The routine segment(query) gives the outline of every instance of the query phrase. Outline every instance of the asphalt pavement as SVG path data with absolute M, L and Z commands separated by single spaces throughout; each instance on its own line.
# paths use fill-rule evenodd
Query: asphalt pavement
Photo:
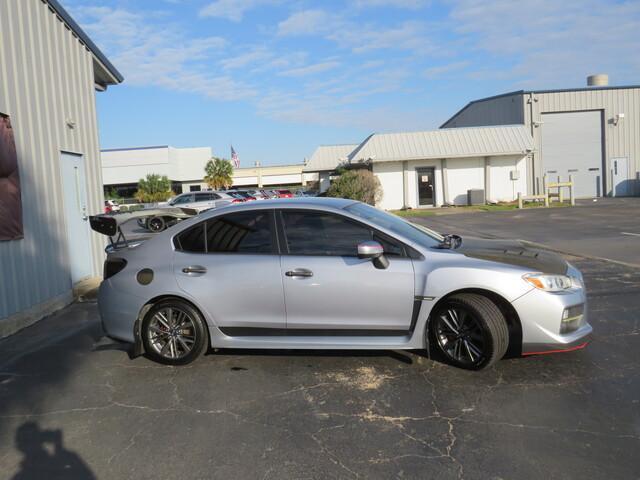
M 625 263 L 640 268 L 640 197 L 629 198 L 607 198 L 579 201 L 578 206 L 571 208 L 540 208 L 482 213 L 467 213 L 421 217 L 416 217 L 409 219 L 428 226 L 436 231 L 494 238 L 515 238 L 543 244 L 556 250 L 596 258 L 601 258 Z
M 459 370 L 428 359 L 420 352 L 384 352 L 228 350 L 211 351 L 190 367 L 160 366 L 143 357 L 130 359 L 124 346 L 103 338 L 95 302 L 78 303 L 0 342 L 0 478 L 273 479 L 585 479 L 638 479 L 640 467 L 640 269 L 606 261 L 569 257 L 584 273 L 589 295 L 589 317 L 595 331 L 593 341 L 586 349 L 571 353 L 504 360 L 482 373 Z M 491 212 L 479 226 L 497 223 Z M 455 222 L 463 215 L 453 215 L 435 219 Z M 523 214 L 535 223 L 538 213 L 529 210 Z

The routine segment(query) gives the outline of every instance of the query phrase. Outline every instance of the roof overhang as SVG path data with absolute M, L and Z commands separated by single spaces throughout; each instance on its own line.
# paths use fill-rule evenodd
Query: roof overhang
M 53 12 L 74 32 L 80 42 L 84 44 L 93 55 L 94 73 L 96 88 L 100 90 L 104 90 L 110 85 L 114 85 L 124 82 L 124 77 L 108 59 L 57 0 L 45 0 L 49 5 Z

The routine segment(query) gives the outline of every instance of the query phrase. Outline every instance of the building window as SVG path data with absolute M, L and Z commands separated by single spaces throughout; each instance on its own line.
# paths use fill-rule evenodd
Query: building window
M 190 185 L 189 190 L 191 192 L 196 192 L 201 191 L 201 186 L 199 185 Z

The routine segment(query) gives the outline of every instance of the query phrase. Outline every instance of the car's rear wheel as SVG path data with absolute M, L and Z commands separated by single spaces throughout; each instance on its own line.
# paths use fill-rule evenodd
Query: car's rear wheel
M 473 370 L 480 370 L 493 364 L 504 356 L 507 350 L 509 341 L 509 334 L 506 321 L 500 309 L 487 297 L 477 294 L 458 294 L 446 299 L 444 303 L 438 306 L 436 311 L 432 314 L 429 326 L 429 338 L 432 347 L 446 362 L 461 368 Z
M 193 362 L 204 350 L 207 343 L 207 330 L 202 316 L 193 306 L 179 299 L 170 299 L 159 302 L 151 308 L 143 320 L 141 332 L 143 344 L 149 357 L 158 362 L 173 365 L 183 365 Z
M 164 219 L 161 217 L 153 217 L 148 220 L 147 225 L 149 230 L 153 232 L 159 232 L 163 231 L 166 227 L 166 223 Z

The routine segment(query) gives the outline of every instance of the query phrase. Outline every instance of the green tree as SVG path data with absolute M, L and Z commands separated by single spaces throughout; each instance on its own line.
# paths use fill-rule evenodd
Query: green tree
M 229 187 L 233 185 L 233 165 L 229 160 L 220 158 L 214 158 L 210 159 L 205 166 L 205 175 L 204 180 L 210 188 L 216 190 Z
M 348 170 L 343 173 L 332 183 L 327 192 L 327 196 L 351 199 L 374 205 L 382 199 L 382 188 L 379 179 L 371 172 L 367 170 Z
M 171 191 L 171 183 L 167 176 L 162 176 L 158 174 L 149 174 L 143 179 L 139 179 L 138 188 L 134 196 L 139 201 L 145 203 L 151 203 L 165 201 L 175 194 Z
M 105 199 L 110 200 L 121 200 L 122 196 L 118 194 L 117 190 L 115 188 L 111 188 L 111 190 L 107 191 L 105 194 Z

